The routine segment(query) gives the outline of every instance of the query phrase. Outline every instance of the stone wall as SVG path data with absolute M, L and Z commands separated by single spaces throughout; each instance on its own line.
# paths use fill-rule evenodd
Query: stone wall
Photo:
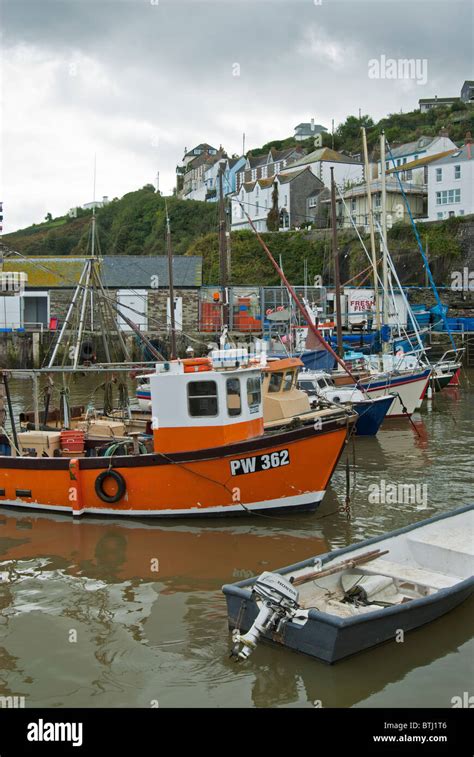
M 148 328 L 149 332 L 158 333 L 166 333 L 167 329 L 167 309 L 168 291 L 164 289 L 148 290 Z M 199 289 L 175 288 L 174 293 L 176 297 L 182 297 L 183 330 L 187 332 L 197 331 L 199 319 Z

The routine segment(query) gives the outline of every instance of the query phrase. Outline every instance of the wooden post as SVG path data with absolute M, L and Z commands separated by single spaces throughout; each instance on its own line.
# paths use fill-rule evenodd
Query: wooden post
M 331 201 L 332 223 L 332 246 L 334 266 L 335 282 L 335 304 L 336 322 L 337 344 L 337 351 L 340 358 L 344 358 L 344 352 L 342 336 L 341 301 L 339 259 L 337 236 L 336 201 L 334 174 L 334 168 L 330 167 L 331 177 Z

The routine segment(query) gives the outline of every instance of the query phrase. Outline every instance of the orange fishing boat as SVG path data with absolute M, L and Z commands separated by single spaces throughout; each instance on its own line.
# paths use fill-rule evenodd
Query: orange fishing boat
M 314 509 L 320 503 L 344 446 L 348 431 L 358 416 L 340 408 L 316 411 L 299 406 L 298 413 L 264 427 L 262 395 L 262 365 L 251 365 L 243 354 L 229 363 L 229 349 L 208 359 L 159 363 L 150 377 L 153 449 L 150 453 L 137 437 L 133 447 L 121 447 L 127 454 L 98 455 L 94 447 L 76 453 L 64 452 L 58 445 L 50 455 L 38 457 L 27 454 L 0 456 L 0 505 L 70 513 L 74 516 L 93 515 L 175 517 L 205 516 L 291 509 Z M 286 384 L 290 390 L 296 378 L 295 366 L 291 365 Z

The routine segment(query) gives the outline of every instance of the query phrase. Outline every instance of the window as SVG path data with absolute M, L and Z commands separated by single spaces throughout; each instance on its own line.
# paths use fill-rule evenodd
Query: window
M 258 377 L 247 379 L 247 401 L 250 412 L 253 413 L 258 412 L 261 402 L 261 384 L 260 379 Z
M 455 211 L 449 211 L 448 216 L 449 217 L 454 217 L 455 215 Z
M 316 207 L 317 203 L 317 198 L 315 195 L 314 197 L 310 197 L 308 201 L 308 205 L 310 208 L 315 207 Z
M 388 171 L 390 167 L 390 165 L 388 161 L 386 163 L 386 170 Z
M 381 205 L 381 197 L 380 193 L 377 193 L 375 196 L 375 207 L 380 207 Z
M 414 160 L 417 160 L 418 159 L 418 155 L 416 153 L 414 156 Z
M 441 182 L 442 180 L 442 168 L 436 168 L 436 180 L 437 182 Z
M 294 378 L 294 371 L 287 371 L 285 374 L 283 385 L 283 390 L 284 392 L 289 391 L 292 389 Z
M 453 204 L 461 202 L 461 189 L 451 189 L 438 192 L 436 192 L 436 205 Z
M 298 382 L 299 388 L 307 392 L 313 392 L 315 391 L 315 387 L 312 381 L 307 380 L 303 380 Z
M 443 212 L 438 212 L 437 214 L 437 218 L 438 220 L 442 220 L 443 218 Z
M 461 166 L 459 165 L 455 165 L 454 168 L 454 179 L 460 179 L 461 177 Z
M 462 216 L 464 215 L 464 210 L 462 209 L 459 210 L 459 215 Z
M 317 383 L 318 383 L 319 388 L 325 388 L 327 385 L 325 379 L 319 379 Z
M 256 214 L 257 216 L 259 212 L 259 203 L 257 200 L 255 208 Z
M 356 209 L 356 199 L 352 198 L 354 199 L 351 199 L 351 211 L 355 211 Z
M 228 415 L 232 417 L 237 416 L 241 414 L 241 399 L 240 380 L 237 378 L 230 378 L 226 380 L 227 407 Z
M 255 190 L 256 196 L 257 198 L 259 195 L 259 185 L 257 182 Z
M 281 373 L 272 373 L 270 376 L 269 386 L 268 389 L 269 393 L 279 392 L 282 384 L 283 377 Z
M 284 207 L 287 208 L 288 206 L 288 195 L 285 194 L 284 197 Z
M 406 180 L 412 180 L 412 170 L 410 169 L 406 171 Z
M 187 388 L 188 398 L 188 409 L 190 417 L 197 417 L 216 416 L 218 412 L 217 386 L 215 381 L 194 381 L 189 383 Z

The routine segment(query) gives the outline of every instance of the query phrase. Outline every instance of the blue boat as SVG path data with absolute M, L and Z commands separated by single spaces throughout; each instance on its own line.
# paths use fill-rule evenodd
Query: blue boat
M 358 416 L 355 427 L 357 435 L 370 436 L 376 435 L 380 427 L 396 398 L 395 394 L 389 393 L 379 397 L 371 397 L 356 388 L 336 387 L 329 374 L 305 371 L 301 371 L 298 380 L 298 387 L 307 393 L 312 406 L 316 406 L 321 400 L 340 405 L 346 405 L 357 412 Z
M 361 402 L 353 403 L 352 407 L 358 414 L 358 419 L 356 422 L 356 432 L 358 436 L 372 436 L 376 435 L 395 399 L 395 395 L 386 395 L 388 396 L 371 399 Z

